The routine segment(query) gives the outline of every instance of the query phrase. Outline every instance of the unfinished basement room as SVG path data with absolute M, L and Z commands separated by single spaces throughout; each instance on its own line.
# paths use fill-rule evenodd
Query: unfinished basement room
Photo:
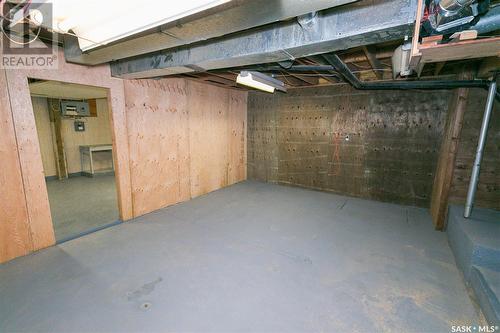
M 500 333 L 500 0 L 209 0 L 153 1 L 0 0 L 0 332 L 201 332 L 337 332 Z

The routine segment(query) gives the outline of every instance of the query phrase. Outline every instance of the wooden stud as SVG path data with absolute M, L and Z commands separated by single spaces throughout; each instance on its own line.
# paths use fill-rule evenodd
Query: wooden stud
M 500 37 L 494 37 L 490 38 L 467 40 L 453 43 L 433 45 L 420 45 L 419 50 L 421 54 L 421 61 L 426 63 L 435 62 L 479 58 L 493 56 L 500 56 Z
M 48 99 L 49 112 L 51 113 L 51 117 L 54 121 L 54 133 L 55 141 L 56 145 L 54 147 L 56 155 L 56 161 L 58 174 L 57 175 L 59 180 L 68 178 L 68 173 L 66 156 L 64 148 L 64 142 L 62 132 L 62 126 L 60 105 L 60 101 L 57 99 Z
M 409 63 L 410 63 L 410 68 L 413 69 L 417 68 L 421 58 L 421 54 L 419 50 L 419 39 L 420 35 L 421 19 L 423 15 L 424 7 L 425 5 L 423 0 L 417 0 L 417 10 L 415 22 L 414 27 L 414 31 L 412 40 L 412 44 Z
M 469 93 L 469 89 L 465 88 L 460 88 L 455 91 L 450 102 L 442 141 L 435 174 L 430 209 L 434 224 L 436 229 L 443 230 L 445 227 L 450 190 L 452 185 L 453 175 L 460 136 Z M 464 80 L 472 78 L 472 71 L 468 70 L 461 73 L 460 79 Z

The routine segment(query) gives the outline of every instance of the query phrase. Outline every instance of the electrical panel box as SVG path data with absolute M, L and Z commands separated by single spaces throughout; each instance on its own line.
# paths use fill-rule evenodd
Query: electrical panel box
M 90 116 L 90 111 L 88 102 L 79 101 L 63 100 L 61 102 L 61 112 L 62 116 Z

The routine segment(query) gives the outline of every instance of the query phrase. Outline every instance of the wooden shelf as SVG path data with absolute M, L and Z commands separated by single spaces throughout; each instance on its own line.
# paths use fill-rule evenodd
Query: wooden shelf
M 440 62 L 464 59 L 469 59 L 496 56 L 500 56 L 500 37 L 494 37 L 453 42 L 445 44 L 423 44 L 419 42 L 421 19 L 423 14 L 424 8 L 423 0 L 418 0 L 418 5 L 411 50 L 410 59 L 410 68 L 420 73 L 426 63 Z

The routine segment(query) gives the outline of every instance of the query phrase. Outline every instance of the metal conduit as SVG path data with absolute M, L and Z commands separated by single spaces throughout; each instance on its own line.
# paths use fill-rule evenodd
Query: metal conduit
M 489 90 L 482 123 L 480 131 L 478 143 L 475 160 L 473 166 L 471 177 L 468 190 L 466 203 L 464 213 L 464 217 L 468 218 L 471 214 L 478 183 L 481 163 L 485 144 L 486 140 L 489 121 L 490 120 L 497 87 L 496 79 L 495 76 L 493 80 L 489 86 Z

